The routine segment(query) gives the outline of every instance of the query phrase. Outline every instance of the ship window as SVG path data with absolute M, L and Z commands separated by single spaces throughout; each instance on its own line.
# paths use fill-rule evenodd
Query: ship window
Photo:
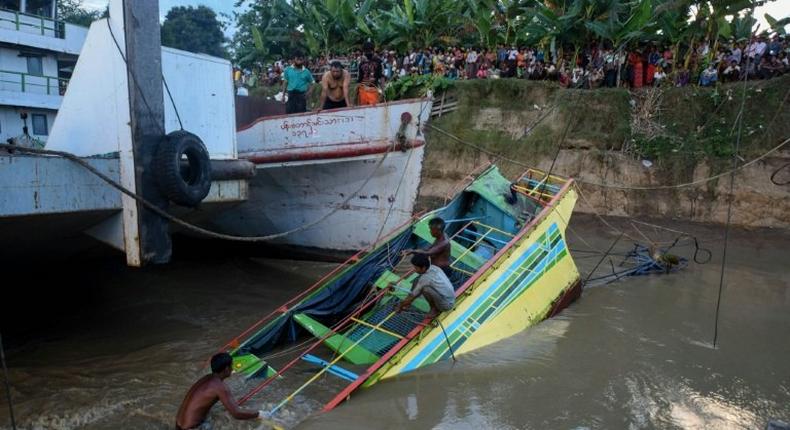
M 26 6 L 27 10 L 26 11 L 27 13 L 48 18 L 52 17 L 52 8 L 53 4 L 52 0 L 28 0 Z
M 0 0 L 0 8 L 5 9 L 16 11 L 20 11 L 20 4 L 19 0 Z
M 43 114 L 32 114 L 33 135 L 40 135 L 44 136 L 48 135 L 48 129 L 47 116 Z
M 43 76 L 43 66 L 41 57 L 31 56 L 27 56 L 27 62 L 28 74 L 33 75 L 39 76 Z

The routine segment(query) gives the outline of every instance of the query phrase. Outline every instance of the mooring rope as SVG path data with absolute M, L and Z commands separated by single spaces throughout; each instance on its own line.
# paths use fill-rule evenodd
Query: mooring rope
M 387 151 L 370 174 L 358 189 L 326 214 L 316 220 L 291 230 L 264 236 L 236 236 L 212 231 L 190 223 L 163 210 L 138 194 L 133 192 L 94 167 L 84 159 L 68 152 L 29 148 L 25 148 L 14 145 L 0 143 L 0 149 L 5 149 L 11 152 L 17 152 L 31 154 L 56 156 L 67 159 L 76 163 L 95 175 L 114 188 L 138 202 L 148 209 L 160 216 L 194 233 L 210 238 L 240 242 L 265 242 L 307 230 L 321 223 L 347 206 L 368 184 L 373 178 L 391 151 Z

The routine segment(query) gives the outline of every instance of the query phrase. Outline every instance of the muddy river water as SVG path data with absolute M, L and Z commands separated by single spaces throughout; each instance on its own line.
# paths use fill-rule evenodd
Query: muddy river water
M 697 234 L 714 255 L 707 265 L 690 264 L 685 270 L 668 276 L 633 277 L 615 283 L 586 289 L 581 299 L 557 317 L 509 339 L 460 357 L 457 362 L 440 363 L 364 390 L 330 414 L 313 414 L 336 386 L 329 378 L 289 404 L 277 418 L 283 426 L 310 429 L 440 428 L 447 429 L 585 429 L 706 428 L 760 429 L 771 419 L 790 420 L 790 233 L 773 230 L 732 232 L 716 349 L 711 346 L 721 255 L 721 227 L 673 223 L 672 227 Z M 12 303 L 4 297 L 2 321 L 16 421 L 19 429 L 172 429 L 174 416 L 187 387 L 204 372 L 203 363 L 219 346 L 331 268 L 333 264 L 247 257 L 211 250 L 181 252 L 170 266 L 141 270 L 126 269 L 117 254 L 24 271 L 30 282 L 3 283 L 23 296 Z M 600 258 L 590 249 L 605 250 L 618 233 L 590 218 L 575 217 L 568 238 L 579 268 L 585 275 Z M 269 428 L 259 422 L 235 422 L 218 406 L 210 414 L 215 429 Z M 252 407 L 270 407 L 288 393 L 288 384 L 266 390 L 248 404 Z M 0 393 L 0 429 L 10 429 L 7 397 Z M 654 240 L 672 240 L 674 235 L 643 226 L 642 233 Z M 622 252 L 633 245 L 624 238 L 614 252 Z M 682 256 L 691 257 L 692 246 L 676 248 Z M 620 221 L 617 226 L 637 235 L 632 225 Z M 599 270 L 611 270 L 608 261 Z M 238 381 L 231 384 L 241 395 Z M 6 266 L 5 272 L 23 269 Z

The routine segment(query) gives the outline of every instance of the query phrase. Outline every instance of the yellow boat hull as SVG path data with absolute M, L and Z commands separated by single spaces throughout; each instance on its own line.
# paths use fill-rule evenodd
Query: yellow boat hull
M 578 294 L 580 276 L 566 243 L 565 234 L 577 197 L 573 189 L 569 187 L 535 224 L 531 226 L 489 267 L 480 273 L 474 283 L 459 296 L 453 309 L 439 316 L 439 320 L 445 329 L 428 327 L 412 340 L 365 382 L 366 387 L 380 380 L 389 378 L 450 357 L 451 353 L 457 356 L 491 344 L 511 336 L 545 319 L 571 294 Z

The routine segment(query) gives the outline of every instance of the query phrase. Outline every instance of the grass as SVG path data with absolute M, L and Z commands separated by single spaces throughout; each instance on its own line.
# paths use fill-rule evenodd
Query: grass
M 622 89 L 573 90 L 559 88 L 555 82 L 539 82 L 511 79 L 459 81 L 447 93 L 458 97 L 459 110 L 432 121 L 437 126 L 486 149 L 527 164 L 535 164 L 535 159 L 552 155 L 565 127 L 572 122 L 562 147 L 595 150 L 603 153 L 622 149 L 624 143 L 629 142 L 629 152 L 638 158 L 649 158 L 669 181 L 689 180 L 699 162 L 706 161 L 714 173 L 729 169 L 738 130 L 733 125 L 739 112 L 743 85 L 739 83 L 722 84 L 714 88 L 687 87 L 665 89 L 656 119 L 664 132 L 650 140 L 631 131 L 631 93 Z M 790 135 L 790 110 L 783 108 L 784 103 L 790 102 L 790 75 L 773 79 L 747 83 L 740 154 L 746 160 L 760 155 Z M 478 152 L 436 132 L 429 134 L 429 151 L 439 151 L 444 156 L 474 156 Z M 522 132 L 555 105 L 557 107 L 530 132 Z
M 630 109 L 628 91 L 617 89 L 586 91 L 562 89 L 552 82 L 539 82 L 511 79 L 458 81 L 449 91 L 448 95 L 453 95 L 459 100 L 459 110 L 432 121 L 435 125 L 483 148 L 529 165 L 535 165 L 537 159 L 553 154 L 569 121 L 571 122 L 563 147 L 570 148 L 582 147 L 603 150 L 619 149 L 630 134 Z M 447 156 L 477 156 L 477 150 L 460 144 L 442 134 L 429 132 L 429 153 L 435 151 Z

